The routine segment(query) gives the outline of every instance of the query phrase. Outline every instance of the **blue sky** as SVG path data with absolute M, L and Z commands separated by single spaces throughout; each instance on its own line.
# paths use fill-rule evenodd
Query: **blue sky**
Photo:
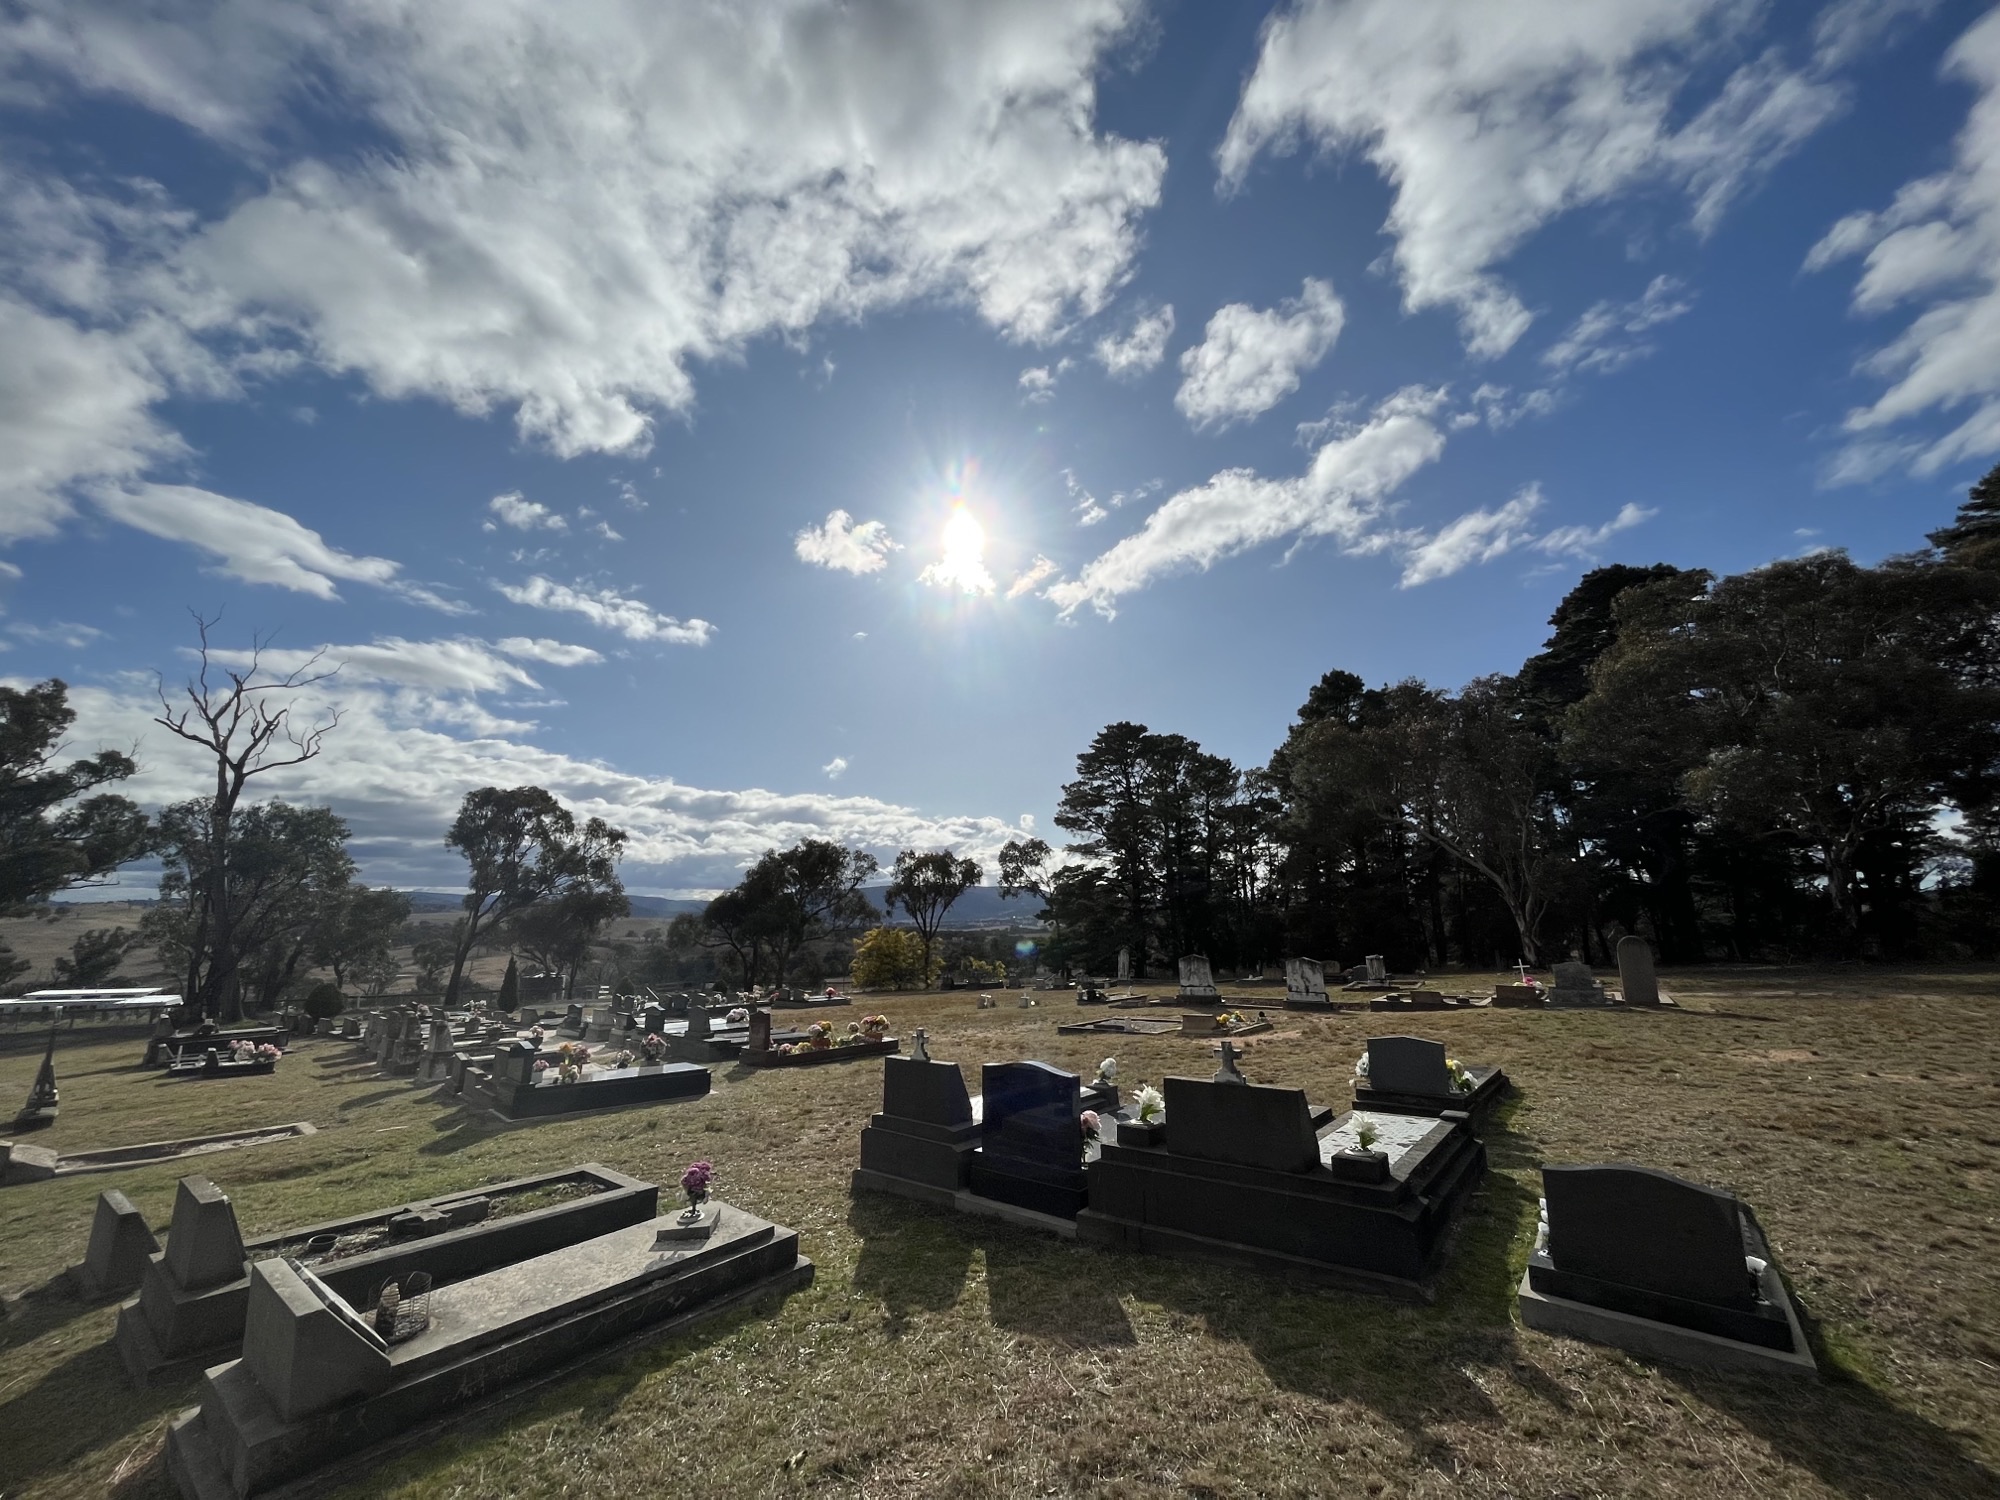
M 197 609 L 226 653 L 265 638 L 281 667 L 322 646 L 342 670 L 305 705 L 343 712 L 323 759 L 262 786 L 348 815 L 369 880 L 450 886 L 442 829 L 470 786 L 536 781 L 633 832 L 628 885 L 673 895 L 719 888 L 762 849 L 807 835 L 991 853 L 1048 818 L 1077 753 L 1104 723 L 1130 717 L 1260 764 L 1324 670 L 1451 684 L 1518 666 L 1581 571 L 1612 560 L 1738 570 L 1825 545 L 1871 560 L 1919 545 L 2000 453 L 2000 11 L 1937 0 L 1764 4 L 1743 0 L 1298 1 L 1269 8 L 1128 0 L 467 6 L 343 0 L 301 6 L 0 2 L 0 673 L 71 682 L 80 743 L 138 744 L 148 802 L 199 791 L 201 768 L 149 720 L 156 674 L 184 678 Z

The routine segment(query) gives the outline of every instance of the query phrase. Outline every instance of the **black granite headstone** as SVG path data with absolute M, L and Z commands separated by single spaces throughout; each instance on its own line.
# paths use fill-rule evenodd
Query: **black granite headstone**
M 972 1121 L 971 1107 L 962 1072 L 957 1064 L 890 1055 L 884 1058 L 883 1115 L 942 1126 L 969 1125 Z
M 1367 1043 L 1369 1061 L 1368 1088 L 1385 1093 L 1408 1093 L 1451 1097 L 1456 1094 L 1446 1062 L 1446 1052 L 1442 1043 L 1408 1036 L 1372 1037 Z
M 1003 1157 L 1038 1165 L 1075 1167 L 1080 1160 L 1079 1077 L 1044 1063 L 1030 1061 L 984 1065 L 982 1072 L 983 1110 L 981 1144 L 989 1159 Z
M 1740 1204 L 1732 1195 L 1695 1184 L 1660 1170 L 1626 1165 L 1544 1167 L 1543 1176 L 1549 1223 L 1548 1257 L 1563 1272 L 1693 1301 L 1748 1310 L 1754 1303 L 1754 1285 L 1746 1271 Z
M 1169 1128 L 1166 1147 L 1171 1154 L 1224 1164 L 1287 1172 L 1307 1172 L 1320 1163 L 1319 1145 L 1305 1093 L 1298 1089 L 1167 1077 L 1163 1089 Z

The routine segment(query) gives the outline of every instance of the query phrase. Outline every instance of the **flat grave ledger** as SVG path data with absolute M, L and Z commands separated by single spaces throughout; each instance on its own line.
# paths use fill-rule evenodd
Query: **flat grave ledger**
M 637 1065 L 618 1069 L 593 1069 L 592 1075 L 567 1084 L 557 1081 L 554 1066 L 537 1074 L 533 1067 L 541 1052 L 531 1041 L 503 1042 L 498 1050 L 490 1086 L 497 1110 L 508 1119 L 523 1120 L 699 1097 L 708 1094 L 712 1081 L 708 1068 L 681 1062 Z
M 187 1054 L 199 1056 L 209 1050 L 227 1051 L 241 1040 L 255 1045 L 273 1045 L 283 1049 L 287 1045 L 289 1030 L 282 1026 L 249 1026 L 223 1030 L 211 1022 L 200 1026 L 150 1038 L 142 1064 L 148 1067 L 167 1065 Z
M 1735 1196 L 1653 1169 L 1623 1164 L 1544 1167 L 1543 1225 L 1519 1287 L 1517 1301 L 1525 1326 L 1621 1347 L 1637 1354 L 1692 1365 L 1811 1374 L 1817 1371 L 1795 1309 L 1755 1215 Z
M 285 1257 L 261 1261 L 252 1270 L 242 1357 L 209 1369 L 200 1386 L 200 1404 L 173 1419 L 167 1441 L 167 1470 L 185 1500 L 244 1500 L 298 1480 L 328 1484 L 370 1469 L 375 1445 L 478 1405 L 520 1383 L 547 1379 L 570 1364 L 811 1282 L 814 1266 L 799 1254 L 798 1233 L 724 1203 L 714 1204 L 714 1229 L 703 1239 L 662 1239 L 674 1216 L 655 1218 L 531 1256 L 516 1256 L 430 1295 L 426 1319 L 392 1342 L 378 1333 L 370 1302 L 359 1303 L 308 1267 Z
M 967 1185 L 972 1155 L 979 1143 L 980 1128 L 958 1064 L 919 1057 L 884 1057 L 882 1107 L 861 1131 L 860 1165 L 852 1178 L 851 1188 L 894 1192 L 949 1206 Z
M 842 1043 L 833 1023 L 814 1023 L 826 1027 L 827 1046 L 811 1046 L 813 1030 L 780 1032 L 773 1031 L 771 1011 L 758 1006 L 750 1014 L 746 1045 L 739 1054 L 739 1061 L 749 1067 L 798 1067 L 890 1055 L 900 1051 L 900 1040 L 887 1035 Z
M 137 1296 L 120 1305 L 114 1341 L 130 1375 L 139 1388 L 180 1380 L 235 1354 L 243 1333 L 252 1262 L 280 1255 L 301 1259 L 344 1295 L 366 1300 L 392 1274 L 422 1270 L 442 1284 L 655 1216 L 658 1187 L 594 1163 L 299 1228 L 244 1243 L 229 1198 L 202 1176 L 181 1179 L 165 1250 L 150 1257 Z
M 1368 1007 L 1373 1012 L 1447 1011 L 1471 1007 L 1483 1003 L 1449 996 L 1440 991 L 1425 989 L 1393 990 L 1370 1001 Z
M 1272 1023 L 1264 1015 L 1254 1014 L 1224 1022 L 1223 1016 L 1240 1013 L 1224 1012 L 1187 1012 L 1180 1017 L 1178 1028 L 1179 1034 L 1207 1038 L 1236 1037 L 1261 1033 L 1272 1030 Z
M 1361 1110 L 1437 1116 L 1447 1111 L 1465 1112 L 1476 1121 L 1483 1118 L 1505 1093 L 1508 1085 L 1505 1073 L 1495 1066 L 1463 1064 L 1461 1068 L 1473 1086 L 1468 1092 L 1458 1089 L 1448 1068 L 1445 1044 L 1421 1038 L 1394 1035 L 1367 1039 L 1368 1072 L 1354 1081 L 1354 1106 Z
M 1169 1077 L 1164 1083 L 1166 1128 L 1153 1144 L 1139 1144 L 1122 1129 L 1088 1168 L 1089 1204 L 1077 1216 L 1078 1241 L 1238 1266 L 1287 1277 L 1370 1290 L 1408 1299 L 1428 1300 L 1451 1222 L 1485 1168 L 1485 1151 L 1462 1112 L 1435 1118 L 1312 1109 L 1303 1091 L 1235 1081 L 1208 1081 Z M 1360 1151 L 1358 1129 L 1365 1122 L 1377 1134 L 1373 1152 Z
M 1058 1023 L 1056 1029 L 1059 1034 L 1091 1034 L 1156 1036 L 1180 1033 L 1182 1029 L 1181 1021 L 1133 1016 L 1109 1016 L 1070 1023 Z
M 1547 1009 L 1547 992 L 1537 985 L 1521 984 L 1497 984 L 1491 1001 L 1495 1008 L 1516 1008 Z
M 165 1077 L 177 1081 L 225 1079 L 268 1075 L 275 1071 L 277 1057 L 240 1056 L 231 1050 L 210 1049 L 198 1054 L 184 1051 L 165 1066 Z

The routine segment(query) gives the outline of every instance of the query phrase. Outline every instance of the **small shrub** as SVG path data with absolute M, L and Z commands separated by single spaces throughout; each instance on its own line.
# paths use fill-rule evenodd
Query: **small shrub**
M 322 982 L 311 990 L 304 999 L 304 1008 L 307 1014 L 316 1020 L 339 1016 L 345 1010 L 345 997 L 337 986 L 330 982 Z

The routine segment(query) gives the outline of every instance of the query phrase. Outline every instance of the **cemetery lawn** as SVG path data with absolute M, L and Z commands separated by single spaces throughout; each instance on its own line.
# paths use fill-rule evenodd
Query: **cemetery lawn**
M 848 1196 L 859 1130 L 879 1100 L 880 1067 L 869 1061 L 789 1071 L 718 1066 L 709 1098 L 514 1129 L 372 1070 L 340 1043 L 308 1041 L 267 1078 L 169 1084 L 135 1066 L 143 1042 L 76 1029 L 57 1044 L 63 1113 L 35 1142 L 75 1150 L 307 1119 L 318 1135 L 196 1160 L 0 1189 L 0 1497 L 168 1497 L 159 1455 L 166 1419 L 193 1400 L 193 1387 L 134 1393 L 110 1343 L 115 1309 L 74 1301 L 55 1278 L 82 1254 L 96 1194 L 122 1188 L 163 1235 L 178 1175 L 205 1170 L 234 1198 L 246 1237 L 593 1159 L 670 1187 L 691 1158 L 714 1160 L 722 1199 L 799 1230 L 819 1275 L 808 1290 L 643 1346 L 426 1437 L 336 1493 L 360 1498 L 708 1495 L 1636 1497 L 2000 1497 L 2000 972 L 1962 968 L 1902 972 L 1741 968 L 1664 974 L 1681 1014 L 1423 1014 L 1394 1028 L 1443 1039 L 1460 1060 L 1504 1066 L 1519 1092 L 1486 1129 L 1491 1169 L 1456 1238 L 1434 1305 L 1404 1306 L 1160 1259 L 1108 1253 L 889 1197 Z M 1825 1381 L 1692 1373 L 1520 1329 L 1513 1312 L 1543 1162 L 1636 1161 L 1738 1191 L 1755 1207 L 1809 1319 Z M 919 1023 L 976 1088 L 980 1062 L 1039 1058 L 1084 1072 L 1116 1054 L 1123 1084 L 1214 1069 L 1207 1046 L 1178 1038 L 1058 1037 L 1054 1023 L 1091 1015 L 1057 991 L 1035 1008 L 976 1011 L 972 995 L 868 997 L 904 1038 Z M 1276 1032 L 1252 1038 L 1243 1068 L 1254 1081 L 1304 1086 L 1316 1103 L 1343 1104 L 1351 1063 L 1383 1021 L 1363 1013 L 1305 1018 L 1273 1010 Z M 45 1034 L 0 1030 L 0 1106 L 10 1113 L 26 1094 Z M 1283 990 L 1223 987 L 1247 1007 L 1279 1004 Z

